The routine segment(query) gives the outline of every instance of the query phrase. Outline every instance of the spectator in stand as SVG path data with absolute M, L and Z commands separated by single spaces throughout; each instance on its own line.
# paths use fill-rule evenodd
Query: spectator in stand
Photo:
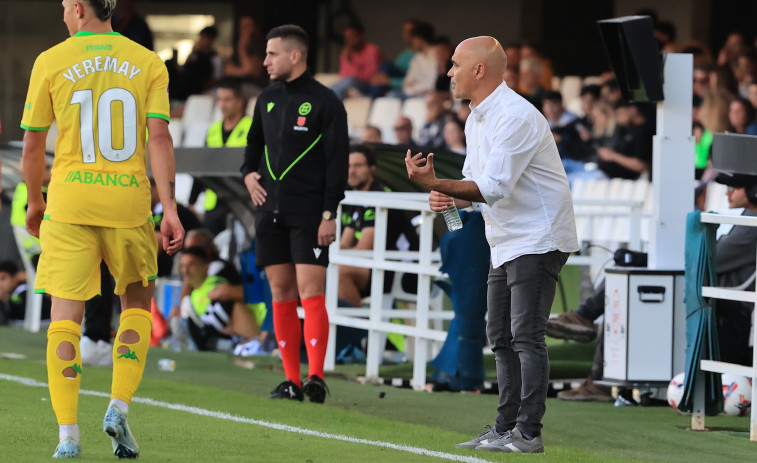
M 435 51 L 431 45 L 434 35 L 434 29 L 429 23 L 422 23 L 415 26 L 410 32 L 411 44 L 411 48 L 415 54 L 412 59 L 408 70 L 403 81 L 402 90 L 401 94 L 394 93 L 393 96 L 406 97 L 420 96 L 435 88 L 438 74 L 438 62 Z
M 439 91 L 450 91 L 451 87 L 451 79 L 447 74 L 447 70 L 452 67 L 451 58 L 454 51 L 454 47 L 447 36 L 441 36 L 434 39 L 432 46 L 434 50 L 438 65 L 438 74 L 436 82 L 435 89 Z
M 171 88 L 172 98 L 185 101 L 189 95 L 201 94 L 212 88 L 221 76 L 221 59 L 214 47 L 218 34 L 216 26 L 209 26 L 202 29 L 191 53 L 179 72 L 177 89 Z
M 347 26 L 343 31 L 344 45 L 340 55 L 340 63 L 339 70 L 340 80 L 330 88 L 342 99 L 351 96 L 369 95 L 371 91 L 371 80 L 378 71 L 384 56 L 376 44 L 366 42 L 364 27 L 355 23 Z
M 583 141 L 586 142 L 590 141 L 592 135 L 591 132 L 592 126 L 591 115 L 594 105 L 600 100 L 601 92 L 601 86 L 594 84 L 583 86 L 580 92 L 581 106 L 584 115 L 578 119 L 576 128 Z
M 153 50 L 153 35 L 146 21 L 136 10 L 136 0 L 119 0 L 113 13 L 112 20 L 112 24 L 113 30 L 150 50 Z
M 470 100 L 461 100 L 456 113 L 457 118 L 464 123 L 468 120 L 467 119 L 471 113 Z
M 601 87 L 600 93 L 601 99 L 607 103 L 614 109 L 623 99 L 617 80 L 613 79 L 607 80 Z
M 452 152 L 462 155 L 466 155 L 467 150 L 466 143 L 466 139 L 464 129 L 465 124 L 462 122 L 454 115 L 449 115 L 446 119 L 444 127 L 444 133 L 445 149 Z
M 373 126 L 366 126 L 363 130 L 361 137 L 361 142 L 372 143 L 383 143 L 382 134 L 381 130 L 377 127 Z
M 263 65 L 265 55 L 266 45 L 263 33 L 252 16 L 243 16 L 238 21 L 236 46 L 230 61 L 226 63 L 224 70 L 224 76 L 239 80 L 245 97 L 250 98 L 255 96 L 268 84 L 268 76 Z
M 381 64 L 380 69 L 371 79 L 371 84 L 373 85 L 372 98 L 378 97 L 391 90 L 398 92 L 402 90 L 404 78 L 409 68 L 411 61 L 415 54 L 411 48 L 411 30 L 422 22 L 416 19 L 409 19 L 403 23 L 402 30 L 402 40 L 406 47 L 397 57 L 394 62 L 386 61 Z
M 408 117 L 404 116 L 399 116 L 395 122 L 393 127 L 396 139 L 396 144 L 404 146 L 416 146 L 415 142 L 412 138 L 413 129 L 412 122 Z
M 25 272 L 19 270 L 18 266 L 13 261 L 7 260 L 0 263 L 0 326 L 15 321 L 21 321 L 25 319 L 26 307 L 26 297 L 27 289 Z M 47 314 L 42 315 L 42 319 L 49 318 L 49 310 Z
M 432 90 L 426 93 L 425 98 L 426 106 L 427 110 L 426 115 L 426 121 L 419 134 L 418 145 L 424 148 L 432 151 L 441 148 L 445 145 L 444 138 L 444 128 L 446 117 L 449 113 L 448 108 L 451 104 L 451 95 L 449 91 Z
M 733 99 L 732 95 L 722 88 L 712 88 L 704 97 L 699 111 L 699 120 L 707 131 L 714 133 L 723 132 L 728 128 L 729 122 L 728 116 L 730 107 L 730 103 Z
M 547 120 L 551 130 L 561 158 L 579 159 L 583 158 L 583 143 L 577 130 L 577 123 L 578 119 L 577 115 L 564 109 L 561 92 L 553 91 L 547 91 L 543 99 L 542 112 Z
M 717 65 L 721 67 L 733 65 L 739 56 L 745 52 L 746 48 L 746 43 L 743 34 L 737 32 L 733 32 L 727 37 L 726 42 L 719 52 L 717 60 Z
M 733 72 L 733 68 L 729 66 L 719 66 L 712 69 L 710 72 L 709 80 L 712 91 L 726 92 L 731 98 L 739 93 L 738 82 Z
M 700 64 L 694 66 L 693 73 L 693 93 L 703 99 L 710 90 L 710 73 L 713 68 L 711 64 Z
M 341 220 L 343 230 L 340 245 L 341 249 L 370 250 L 374 249 L 374 234 L 376 213 L 374 208 L 354 205 L 344 205 Z M 364 145 L 357 145 L 350 148 L 348 183 L 352 191 L 390 191 L 379 183 L 374 177 L 377 167 L 376 153 L 371 147 Z M 360 307 L 362 298 L 370 295 L 371 269 L 343 265 L 339 267 L 339 297 L 354 307 Z M 419 241 L 412 224 L 402 211 L 389 209 L 386 234 L 386 250 L 417 250 Z M 391 279 L 394 275 L 385 275 L 385 288 L 391 287 Z
M 737 57 L 736 63 L 733 67 L 733 73 L 737 83 L 738 95 L 739 95 L 745 98 L 749 96 L 748 89 L 750 83 L 757 81 L 757 54 L 753 48 L 748 48 L 744 53 Z
M 653 33 L 659 47 L 661 53 L 676 53 L 681 51 L 681 47 L 676 42 L 676 29 L 674 24 L 669 21 L 660 21 L 655 24 Z
M 522 59 L 519 70 L 519 87 L 518 91 L 525 99 L 538 108 L 542 108 L 542 99 L 546 90 L 542 83 L 542 79 L 544 71 L 542 62 L 539 59 L 532 57 Z
M 734 133 L 752 135 L 757 135 L 757 121 L 755 121 L 755 110 L 749 101 L 741 97 L 737 97 L 730 103 L 728 116 L 729 120 L 729 126 L 728 131 Z
M 509 88 L 515 89 L 519 89 L 519 66 L 511 66 L 509 62 L 504 74 L 503 79 L 505 81 Z
M 593 143 L 595 151 L 593 158 L 597 160 L 597 168 L 593 170 L 574 170 L 567 173 L 571 181 L 577 178 L 592 179 L 621 178 L 637 179 L 641 173 L 649 172 L 652 158 L 651 145 L 651 138 L 641 120 L 637 120 L 637 124 L 632 124 L 632 111 L 629 106 L 625 104 L 619 105 L 615 111 L 606 103 L 600 102 L 595 105 L 592 114 L 594 125 L 593 129 L 595 136 Z M 640 118 L 640 114 L 634 117 Z
M 751 82 L 748 88 L 748 99 L 750 102 L 753 108 L 757 109 L 757 82 Z
M 532 43 L 525 43 L 521 46 L 520 59 L 523 60 L 532 58 L 538 60 L 541 64 L 541 86 L 546 90 L 552 90 L 552 78 L 554 74 L 553 66 L 550 60 L 546 58 L 540 46 Z
M 519 42 L 515 42 L 508 44 L 505 48 L 505 52 L 507 59 L 507 68 L 511 68 L 518 69 L 520 65 L 521 59 L 521 49 L 523 45 Z M 513 87 L 508 84 L 511 88 L 516 88 L 518 87 Z

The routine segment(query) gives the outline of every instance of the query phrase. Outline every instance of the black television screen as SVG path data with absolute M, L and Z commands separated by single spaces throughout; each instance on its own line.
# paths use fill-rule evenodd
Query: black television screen
M 598 25 L 604 48 L 616 77 L 624 99 L 629 102 L 660 101 L 664 100 L 662 85 L 662 63 L 659 50 L 653 34 L 653 24 L 650 16 L 629 16 L 598 21 Z

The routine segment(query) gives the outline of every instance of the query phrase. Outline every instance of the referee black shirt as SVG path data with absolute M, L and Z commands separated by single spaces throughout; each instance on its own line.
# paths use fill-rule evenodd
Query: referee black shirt
M 260 209 L 267 211 L 289 214 L 320 214 L 325 210 L 335 212 L 347 186 L 349 143 L 346 114 L 343 104 L 332 91 L 318 82 L 307 72 L 290 82 L 277 82 L 266 88 L 257 99 L 241 172 L 243 177 L 256 171 L 262 176 L 260 183 L 267 193 L 266 201 Z

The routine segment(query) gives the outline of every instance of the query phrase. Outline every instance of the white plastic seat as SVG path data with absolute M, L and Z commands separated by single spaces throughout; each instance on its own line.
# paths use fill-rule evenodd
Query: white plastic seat
M 316 73 L 314 76 L 315 80 L 327 87 L 330 87 L 341 79 L 338 73 Z
M 570 101 L 580 96 L 580 92 L 582 84 L 582 80 L 580 76 L 565 76 L 561 78 L 560 91 L 564 102 Z
M 173 120 L 169 122 L 168 128 L 169 132 L 173 140 L 173 147 L 182 147 L 183 145 L 184 126 L 182 120 Z
M 183 147 L 192 148 L 204 147 L 206 143 L 207 132 L 211 123 L 208 121 L 197 121 L 188 125 L 185 121 L 185 133 L 183 143 Z
M 382 133 L 387 133 L 387 139 L 390 132 L 393 136 L 393 126 L 394 122 L 401 114 L 402 101 L 398 98 L 384 97 L 374 99 L 368 118 L 368 125 L 376 126 L 382 130 Z
M 47 134 L 45 150 L 48 152 L 55 153 L 55 146 L 57 139 L 59 133 L 56 121 L 54 120 L 50 127 Z
M 427 115 L 427 108 L 425 98 L 421 97 L 416 97 L 414 98 L 410 98 L 404 101 L 401 110 L 401 115 L 408 117 L 412 121 L 413 129 L 412 137 L 416 140 L 418 139 L 422 128 L 426 121 Z
M 196 122 L 211 122 L 214 108 L 214 101 L 212 96 L 206 95 L 190 95 L 186 101 L 182 118 L 183 123 L 187 128 L 192 124 Z
M 368 123 L 368 118 L 370 113 L 372 100 L 368 97 L 351 97 L 343 100 L 344 105 L 347 116 L 348 127 L 351 133 L 364 129 Z
M 257 97 L 254 97 L 250 98 L 246 107 L 246 115 L 253 117 L 255 107 L 257 99 Z

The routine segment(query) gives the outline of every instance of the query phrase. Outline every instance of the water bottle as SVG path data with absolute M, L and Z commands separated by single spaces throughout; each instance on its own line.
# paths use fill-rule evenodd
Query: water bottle
M 449 231 L 455 231 L 461 229 L 463 226 L 458 210 L 454 203 L 442 212 L 446 224 Z
M 172 372 L 175 371 L 176 363 L 173 359 L 164 358 L 159 360 L 158 365 L 159 369 L 163 371 L 168 371 Z

